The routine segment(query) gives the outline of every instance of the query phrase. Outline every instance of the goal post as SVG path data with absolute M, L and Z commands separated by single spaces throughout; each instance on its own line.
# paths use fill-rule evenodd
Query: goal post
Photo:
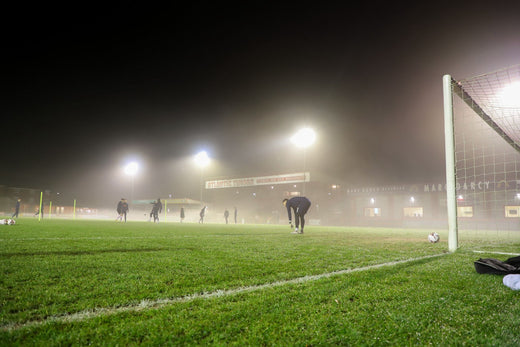
M 456 173 L 455 164 L 454 124 L 453 119 L 453 106 L 452 83 L 452 79 L 450 75 L 444 75 L 443 78 L 444 115 L 445 139 L 446 173 L 447 208 L 448 222 L 448 243 L 449 251 L 452 252 L 456 251 L 458 247 L 458 233 L 457 216 L 456 193 L 456 181 L 455 177 Z
M 449 75 L 443 75 L 443 98 L 444 106 L 446 173 L 446 203 L 448 219 L 449 243 L 449 251 L 454 253 L 460 246 L 461 236 L 471 233 L 476 234 L 496 246 L 520 241 L 520 63 L 500 70 L 461 80 L 455 80 Z

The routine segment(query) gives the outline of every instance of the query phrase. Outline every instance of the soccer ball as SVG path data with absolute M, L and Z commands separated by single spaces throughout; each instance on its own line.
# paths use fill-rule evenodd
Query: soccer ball
M 428 235 L 428 241 L 431 243 L 437 243 L 440 239 L 440 237 L 438 233 L 437 232 L 433 232 Z
M 17 222 L 13 219 L 2 219 L 1 221 L 0 219 L 0 224 L 9 225 L 13 225 Z

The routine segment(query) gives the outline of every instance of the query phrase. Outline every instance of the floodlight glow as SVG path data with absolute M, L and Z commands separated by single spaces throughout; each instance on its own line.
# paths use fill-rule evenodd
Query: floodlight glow
M 291 137 L 291 142 L 297 146 L 298 147 L 302 148 L 306 148 L 312 145 L 316 139 L 316 135 L 313 129 L 309 128 L 304 128 L 300 130 L 297 133 Z
M 206 151 L 202 151 L 197 154 L 196 154 L 194 159 L 198 166 L 199 166 L 202 168 L 208 165 L 210 161 L 210 159 Z
M 503 107 L 520 108 L 520 82 L 514 82 L 505 86 L 497 95 L 497 101 L 499 105 Z
M 136 162 L 131 162 L 127 164 L 124 169 L 125 174 L 129 175 L 130 176 L 135 176 L 138 171 L 139 167 L 138 163 Z

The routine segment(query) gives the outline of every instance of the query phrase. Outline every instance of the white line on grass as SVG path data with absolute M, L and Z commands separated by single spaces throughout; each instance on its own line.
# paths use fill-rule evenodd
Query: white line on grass
M 516 253 L 501 252 L 487 251 L 479 251 L 475 250 L 472 252 L 477 253 L 483 253 L 494 254 L 509 255 L 513 255 L 517 256 L 520 254 Z
M 295 284 L 308 282 L 339 275 L 397 265 L 420 260 L 438 257 L 449 253 L 432 255 L 372 265 L 356 268 L 340 270 L 322 274 L 305 276 L 292 279 L 257 285 L 225 290 L 218 290 L 214 292 L 196 293 L 180 297 L 151 300 L 142 300 L 140 303 L 136 304 L 111 308 L 97 308 L 86 310 L 80 312 L 49 317 L 43 320 L 31 321 L 24 323 L 12 323 L 4 325 L 0 327 L 1 331 L 11 331 L 43 325 L 49 323 L 62 323 L 82 321 L 87 319 L 118 314 L 126 312 L 137 312 L 145 310 L 165 307 L 175 303 L 189 302 L 199 298 L 206 299 L 217 297 L 223 297 L 243 293 L 256 291 L 268 288 L 272 288 L 290 284 Z
M 103 236 L 97 237 L 91 236 L 93 237 L 76 237 L 66 238 L 58 237 L 36 238 L 18 238 L 0 239 L 0 241 L 5 242 L 10 241 L 8 242 L 19 241 L 43 241 L 41 240 L 49 241 L 64 240 L 68 241 L 75 240 L 104 240 L 108 239 L 112 240 L 125 239 L 155 239 L 159 238 L 161 239 L 168 238 L 172 237 L 160 237 L 138 236 L 135 237 L 123 236 L 120 237 L 116 236 L 111 237 L 107 236 Z

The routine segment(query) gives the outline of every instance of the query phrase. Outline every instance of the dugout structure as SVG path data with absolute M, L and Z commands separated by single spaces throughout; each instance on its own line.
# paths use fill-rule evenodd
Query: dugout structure
M 449 250 L 453 252 L 459 247 L 459 232 L 463 230 L 477 231 L 483 233 L 492 233 L 495 240 L 506 234 L 516 236 L 520 235 L 520 64 L 463 80 L 456 80 L 449 75 L 443 76 L 445 135 L 448 223 L 449 227 Z

